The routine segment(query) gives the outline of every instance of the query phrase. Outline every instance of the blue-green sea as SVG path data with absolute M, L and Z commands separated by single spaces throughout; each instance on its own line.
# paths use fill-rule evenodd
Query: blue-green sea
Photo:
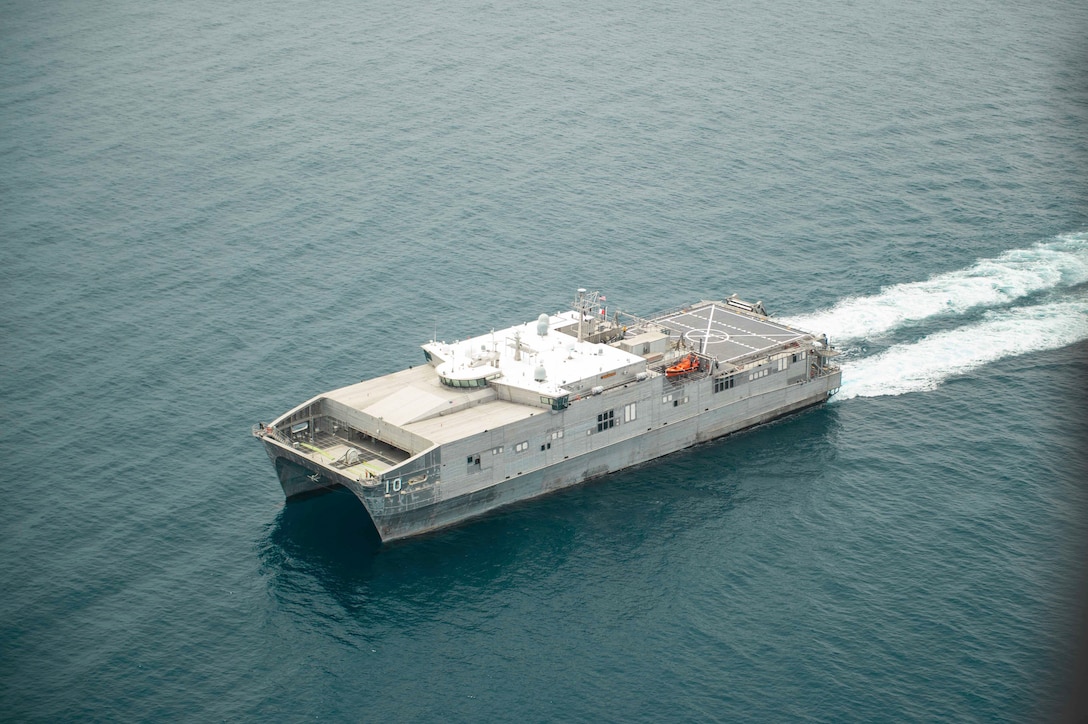
M 605 0 L 293 1 L 0 0 L 0 721 L 696 722 L 1036 722 L 1084 717 L 1083 605 L 1088 533 L 1088 6 L 1076 0 L 650 2 Z M 381 548 L 360 504 L 346 491 L 286 504 L 272 465 L 249 429 L 326 390 L 421 363 L 426 340 L 464 338 L 563 309 L 580 286 L 607 294 L 609 306 L 640 315 L 735 293 L 840 347 L 844 385 L 828 405 L 417 539 Z

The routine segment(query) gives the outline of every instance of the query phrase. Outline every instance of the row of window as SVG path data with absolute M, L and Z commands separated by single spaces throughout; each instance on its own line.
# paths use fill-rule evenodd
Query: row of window
M 472 388 L 485 387 L 489 384 L 486 378 L 467 380 L 458 380 L 440 377 L 441 384 L 457 388 Z M 791 363 L 795 363 L 803 357 L 803 353 L 783 353 L 772 357 L 771 361 L 778 372 L 786 370 Z M 541 396 L 539 401 L 555 410 L 563 410 L 569 406 L 569 395 L 556 398 Z M 714 385 L 714 392 L 720 392 L 734 387 L 735 383 L 732 377 L 716 378 Z M 749 381 L 761 378 L 769 374 L 770 368 L 765 369 L 749 374 Z M 602 420 L 598 419 L 598 432 L 612 426 L 600 427 Z M 671 395 L 662 401 L 666 403 L 671 401 Z
M 467 458 L 467 464 L 471 466 L 480 466 L 481 462 L 479 453 L 475 455 L 469 455 Z M 524 441 L 515 445 L 515 452 L 521 452 L 528 448 L 528 442 Z M 502 454 L 504 450 L 504 446 L 499 446 L 491 449 L 491 453 L 493 456 Z
M 449 387 L 460 388 L 473 388 L 486 387 L 488 384 L 487 378 L 483 378 L 466 380 L 453 379 L 439 376 L 439 378 L 442 384 Z
M 564 437 L 564 431 L 560 429 L 551 432 L 545 443 L 541 445 L 541 451 L 551 449 L 551 441 L 555 441 Z
M 714 379 L 714 387 L 713 389 L 714 393 L 718 393 L 728 389 L 734 388 L 735 384 L 735 376 L 731 375 L 729 376 L 722 377 Z
M 550 433 L 545 443 L 541 445 L 541 450 L 551 449 L 551 441 L 563 438 L 564 434 L 563 430 L 557 430 Z M 515 453 L 521 453 L 528 449 L 529 441 L 523 441 L 518 443 L 514 447 Z M 480 466 L 480 455 L 471 455 L 466 459 L 469 466 Z M 498 446 L 491 449 L 491 454 L 494 456 L 504 453 L 504 446 Z
M 798 362 L 803 357 L 805 353 L 781 353 L 770 358 L 772 366 L 748 373 L 748 380 L 753 381 L 769 375 L 773 367 L 774 371 L 786 371 L 790 364 Z M 735 388 L 736 383 L 736 375 L 715 378 L 713 391 L 716 393 Z
M 569 395 L 563 395 L 563 396 L 552 398 L 554 397 L 541 396 L 540 399 L 541 403 L 548 406 L 553 410 L 559 411 L 565 409 L 569 406 Z

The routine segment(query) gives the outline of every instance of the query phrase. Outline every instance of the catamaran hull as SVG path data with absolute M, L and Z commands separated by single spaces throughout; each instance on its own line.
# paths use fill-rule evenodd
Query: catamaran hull
M 286 497 L 293 498 L 343 486 L 360 498 L 382 540 L 392 541 L 451 526 L 500 508 L 652 460 L 824 402 L 840 386 L 841 370 L 830 361 L 837 353 L 826 340 L 768 318 L 761 306 L 732 298 L 719 302 L 702 302 L 649 319 L 631 317 L 629 325 L 607 317 L 599 296 L 580 290 L 573 310 L 450 345 L 434 342 L 422 346 L 429 364 L 366 380 L 317 396 L 254 431 L 273 460 Z
M 767 394 L 761 406 L 757 400 L 747 400 L 748 414 L 739 419 L 711 419 L 702 415 L 651 430 L 636 438 L 624 440 L 594 452 L 511 477 L 486 488 L 400 512 L 387 512 L 386 500 L 398 497 L 397 493 L 386 493 L 378 486 L 368 486 L 326 469 L 318 469 L 307 459 L 272 443 L 265 444 L 275 463 L 285 495 L 289 498 L 316 494 L 340 487 L 347 487 L 362 501 L 383 542 L 398 540 L 456 525 L 494 510 L 641 464 L 700 443 L 706 442 L 786 416 L 825 402 L 838 383 L 837 376 L 815 384 L 797 385 L 792 389 Z

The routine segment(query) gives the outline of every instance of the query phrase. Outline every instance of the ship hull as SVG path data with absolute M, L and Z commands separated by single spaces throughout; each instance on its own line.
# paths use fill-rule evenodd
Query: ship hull
M 322 494 L 343 487 L 342 483 L 336 480 L 329 479 L 325 471 L 317 470 L 309 462 L 297 457 L 293 460 L 280 453 L 272 459 L 286 499 L 299 499 Z
M 704 302 L 648 320 L 633 318 L 633 326 L 596 322 L 598 309 L 586 316 L 581 297 L 574 311 L 556 315 L 453 345 L 433 342 L 423 347 L 429 364 L 356 383 L 313 398 L 273 421 L 252 428 L 274 463 L 285 497 L 293 499 L 345 486 L 360 499 L 384 543 L 452 526 L 485 513 L 634 466 L 825 402 L 841 383 L 841 370 L 829 360 L 838 353 L 812 335 L 772 321 L 757 307 L 732 298 L 723 302 Z
M 349 484 L 367 508 L 383 542 L 387 542 L 414 536 L 452 526 L 502 507 L 533 498 L 656 459 L 697 444 L 717 439 L 800 411 L 825 402 L 829 394 L 825 389 L 788 402 L 759 410 L 741 419 L 714 421 L 698 417 L 656 429 L 636 438 L 620 441 L 608 447 L 504 480 L 483 489 L 407 511 L 384 515 L 375 510 L 374 498 L 356 485 Z

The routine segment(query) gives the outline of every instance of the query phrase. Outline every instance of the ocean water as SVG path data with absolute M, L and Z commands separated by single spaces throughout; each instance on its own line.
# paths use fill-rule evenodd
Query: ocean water
M 0 445 L 5 465 L 0 539 L 0 718 L 5 720 L 538 721 L 1043 721 L 1059 718 L 1082 683 L 1077 654 L 1088 531 L 1085 359 L 1088 355 L 1088 5 L 1071 0 L 860 3 L 428 2 L 7 2 L 0 3 Z M 579 286 L 604 291 L 612 305 L 641 314 L 737 292 L 842 347 L 843 388 L 826 406 L 416 540 L 380 548 L 357 500 L 343 492 L 286 505 L 270 463 L 248 429 L 319 392 L 421 362 L 420 343 L 523 322 L 564 307 Z

